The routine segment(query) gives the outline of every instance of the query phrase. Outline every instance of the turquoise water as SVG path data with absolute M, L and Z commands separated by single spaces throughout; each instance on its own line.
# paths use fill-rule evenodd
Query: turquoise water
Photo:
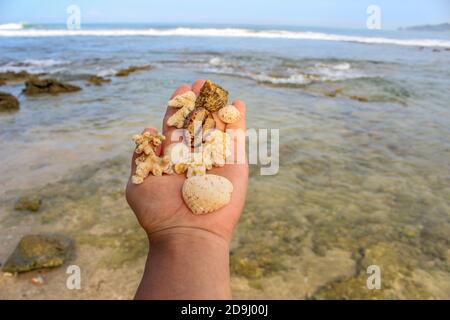
M 201 78 L 213 79 L 229 90 L 232 98 L 245 100 L 248 107 L 248 128 L 280 128 L 280 172 L 274 176 L 260 176 L 257 166 L 252 166 L 247 205 L 234 239 L 232 253 L 233 289 L 235 297 L 258 298 L 450 298 L 450 109 L 450 34 L 444 33 L 297 28 L 232 26 L 232 31 L 224 31 L 222 26 L 143 26 L 117 25 L 113 26 L 83 26 L 81 34 L 72 34 L 58 26 L 30 26 L 14 31 L 0 31 L 0 72 L 9 70 L 41 73 L 82 86 L 82 91 L 67 95 L 28 97 L 20 95 L 23 83 L 9 84 L 0 88 L 19 97 L 21 111 L 0 115 L 0 220 L 1 262 L 25 232 L 56 231 L 71 234 L 78 242 L 76 262 L 97 271 L 92 273 L 93 284 L 124 271 L 132 274 L 118 283 L 126 298 L 132 295 L 145 256 L 146 244 L 122 195 L 132 149 L 130 136 L 146 126 L 160 126 L 167 99 L 179 84 Z M 11 209 L 17 196 L 31 193 L 43 196 L 43 211 L 31 217 L 18 214 Z M 381 265 L 383 290 L 375 292 L 365 288 L 366 267 L 372 264 Z M 148 64 L 154 68 L 122 78 L 112 76 L 123 67 Z M 87 85 L 85 79 L 92 74 L 109 77 L 113 80 L 100 87 Z M 10 293 L 5 297 L 18 297 L 27 286 L 0 282 Z M 116 297 L 115 289 L 105 285 L 100 291 L 87 291 L 86 296 Z M 53 288 L 50 283 L 45 297 L 50 297 Z M 59 277 L 56 269 L 48 277 Z

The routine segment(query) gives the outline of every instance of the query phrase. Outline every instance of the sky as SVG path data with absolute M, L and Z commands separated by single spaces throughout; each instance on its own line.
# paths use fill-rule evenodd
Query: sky
M 365 28 L 368 15 L 366 11 L 367 7 L 372 4 L 380 6 L 381 12 L 382 29 L 393 29 L 406 26 L 450 22 L 450 0 L 316 0 L 188 0 L 107 0 L 0 0 L 0 23 L 26 22 L 31 23 L 65 23 L 68 16 L 66 10 L 69 5 L 78 5 L 81 10 L 81 23 L 173 23 L 177 24 L 190 23 L 256 24 L 263 25 L 283 25 L 348 28 Z

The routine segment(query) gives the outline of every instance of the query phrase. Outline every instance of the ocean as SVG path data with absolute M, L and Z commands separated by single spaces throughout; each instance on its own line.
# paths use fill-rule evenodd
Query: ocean
M 123 196 L 133 146 L 130 137 L 149 125 L 160 129 L 167 100 L 178 85 L 208 78 L 227 88 L 232 99 L 243 99 L 247 105 L 247 128 L 280 128 L 280 170 L 275 176 L 260 176 L 259 165 L 252 165 L 247 203 L 233 240 L 231 259 L 233 295 L 237 298 L 387 298 L 400 299 L 423 298 L 450 299 L 450 34 L 445 32 L 362 30 L 276 26 L 202 25 L 83 25 L 80 30 L 67 30 L 64 25 L 0 24 L 0 72 L 10 71 L 38 73 L 80 86 L 82 90 L 74 93 L 28 97 L 21 94 L 23 83 L 6 83 L 0 90 L 18 96 L 20 111 L 0 114 L 0 262 L 4 262 L 22 235 L 40 232 L 59 232 L 73 237 L 78 245 L 75 262 L 87 271 L 86 290 L 70 293 L 57 283 L 66 276 L 63 268 L 46 271 L 48 283 L 37 291 L 28 280 L 32 275 L 0 279 L 0 298 L 91 298 L 131 298 L 142 273 L 147 248 L 145 238 Z M 41 212 L 35 214 L 14 212 L 14 202 L 22 195 L 38 195 L 43 201 Z M 383 290 L 370 290 L 365 287 L 368 265 L 380 265 Z M 116 71 L 132 65 L 151 65 L 152 69 L 134 73 L 126 77 L 114 77 Z M 86 81 L 92 74 L 113 80 L 100 86 L 88 85 Z

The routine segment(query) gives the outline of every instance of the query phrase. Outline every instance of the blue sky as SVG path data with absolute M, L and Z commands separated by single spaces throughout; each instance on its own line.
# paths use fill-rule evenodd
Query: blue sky
M 81 15 L 82 23 L 143 23 L 216 23 L 282 25 L 291 25 L 360 28 L 365 28 L 367 16 L 366 9 L 371 4 L 376 4 L 381 8 L 382 20 L 382 28 L 389 29 L 412 25 L 441 23 L 450 21 L 450 0 L 317 0 L 203 0 L 165 0 L 159 1 L 147 0 L 14 0 L 0 0 L 0 23 L 22 22 L 39 23 L 64 23 L 67 17 L 66 8 L 73 3 L 81 8 Z

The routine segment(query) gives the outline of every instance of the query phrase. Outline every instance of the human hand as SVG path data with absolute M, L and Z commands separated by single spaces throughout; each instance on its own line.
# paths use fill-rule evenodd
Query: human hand
M 240 216 L 244 206 L 248 180 L 248 164 L 227 164 L 223 167 L 214 168 L 207 172 L 225 177 L 232 182 L 234 189 L 229 204 L 213 213 L 201 215 L 194 215 L 185 204 L 181 194 L 182 186 L 186 178 L 185 174 L 181 175 L 176 174 L 159 176 L 149 175 L 142 184 L 136 185 L 131 182 L 131 176 L 128 182 L 126 193 L 127 201 L 135 213 L 139 222 L 147 233 L 151 243 L 163 238 L 179 235 L 200 234 L 206 237 L 214 237 L 218 236 L 229 243 L 232 232 Z M 228 129 L 242 129 L 245 133 L 245 103 L 236 99 L 233 103 L 241 112 L 241 118 L 238 122 L 231 124 L 225 124 L 213 113 L 216 122 L 216 128 L 224 131 Z M 168 107 L 163 121 L 163 135 L 167 138 L 156 151 L 157 156 L 164 154 L 164 150 L 172 143 L 171 135 L 175 128 L 167 126 L 167 120 L 177 109 Z M 192 89 L 198 95 L 205 80 L 197 80 L 192 86 L 182 85 L 173 93 L 172 98 Z M 136 167 L 134 161 L 138 155 L 134 154 L 132 161 L 132 175 Z M 148 129 L 144 130 L 156 133 L 154 129 Z

